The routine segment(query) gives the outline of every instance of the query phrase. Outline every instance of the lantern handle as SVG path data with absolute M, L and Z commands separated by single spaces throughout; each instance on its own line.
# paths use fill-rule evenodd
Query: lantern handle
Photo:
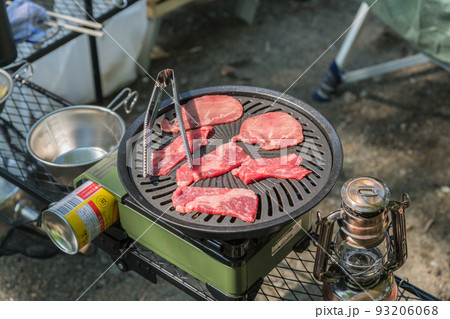
M 392 221 L 391 224 L 393 235 L 392 241 L 392 245 L 394 252 L 394 257 L 388 264 L 385 268 L 389 271 L 394 271 L 401 267 L 405 263 L 407 259 L 407 243 L 406 232 L 405 209 L 410 206 L 410 199 L 409 195 L 405 193 L 402 197 L 402 202 L 394 201 L 390 201 L 388 204 L 388 208 L 391 214 Z
M 317 212 L 318 219 L 316 223 L 316 232 L 319 236 L 318 238 L 316 254 L 314 267 L 313 274 L 316 279 L 320 281 L 323 281 L 336 276 L 329 276 L 328 272 L 326 272 L 326 269 L 329 257 L 331 253 L 331 239 L 332 239 L 334 223 L 339 220 L 343 218 L 344 211 L 341 209 L 333 211 L 324 218 L 321 217 L 320 212 Z

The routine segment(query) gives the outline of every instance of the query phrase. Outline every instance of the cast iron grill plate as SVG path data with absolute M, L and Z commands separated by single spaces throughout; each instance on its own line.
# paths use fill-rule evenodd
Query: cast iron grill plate
M 335 184 L 342 167 L 342 148 L 336 132 L 323 116 L 307 104 L 285 95 L 280 98 L 281 93 L 252 87 L 235 87 L 227 86 L 196 90 L 181 95 L 181 104 L 186 103 L 189 99 L 203 95 L 222 94 L 232 96 L 240 101 L 244 108 L 244 114 L 241 119 L 231 123 L 216 125 L 206 147 L 202 147 L 200 152 L 201 156 L 214 150 L 217 146 L 230 141 L 232 137 L 238 134 L 242 123 L 248 118 L 269 112 L 286 112 L 299 121 L 303 127 L 304 141 L 298 145 L 280 150 L 267 151 L 260 149 L 258 145 L 253 145 L 237 142 L 252 157 L 259 155 L 264 158 L 278 157 L 286 154 L 295 153 L 303 158 L 302 167 L 313 172 L 301 180 L 268 178 L 247 185 L 229 172 L 223 175 L 194 183 L 189 186 L 237 188 L 248 188 L 255 192 L 259 200 L 257 215 L 254 223 L 248 223 L 234 217 L 206 214 L 197 212 L 184 214 L 175 211 L 171 198 L 176 188 L 176 171 L 186 160 L 181 161 L 165 176 L 144 178 L 142 172 L 142 132 L 145 113 L 139 117 L 127 131 L 119 150 L 118 167 L 121 180 L 130 195 L 143 207 L 153 220 L 161 219 L 195 236 L 211 238 L 231 239 L 257 237 L 273 232 L 307 212 L 321 201 Z M 172 142 L 180 134 L 168 134 L 161 131 L 159 124 L 164 117 L 171 119 L 175 117 L 175 112 L 170 100 L 164 101 L 157 119 L 152 136 L 152 144 L 161 148 Z

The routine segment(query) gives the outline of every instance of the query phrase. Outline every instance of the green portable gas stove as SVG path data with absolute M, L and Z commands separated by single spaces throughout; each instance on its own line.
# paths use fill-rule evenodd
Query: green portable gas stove
M 168 175 L 148 178 L 143 177 L 142 135 L 145 114 L 139 117 L 128 129 L 118 150 L 78 177 L 74 182 L 76 186 L 87 180 L 97 183 L 113 194 L 119 202 L 120 226 L 128 237 L 200 280 L 213 290 L 231 298 L 238 298 L 248 293 L 303 239 L 308 236 L 311 228 L 311 216 L 309 211 L 325 197 L 335 184 L 342 168 L 342 150 L 340 141 L 334 129 L 320 113 L 301 101 L 277 92 L 252 87 L 226 86 L 196 90 L 180 95 L 180 102 L 184 103 L 193 98 L 205 95 L 230 95 L 239 100 L 244 108 L 244 117 L 234 122 L 214 126 L 213 134 L 207 146 L 201 148 L 201 155 L 211 152 L 217 145 L 229 142 L 233 136 L 238 134 L 242 122 L 247 118 L 268 112 L 287 112 L 303 125 L 304 141 L 298 145 L 277 151 L 265 151 L 249 144 L 237 143 L 255 158 L 257 152 L 262 157 L 277 157 L 294 152 L 304 158 L 301 166 L 313 172 L 301 180 L 286 180 L 270 178 L 247 185 L 230 173 L 197 182 L 192 186 L 238 188 L 248 188 L 255 192 L 259 200 L 257 216 L 252 224 L 233 217 L 197 213 L 183 214 L 176 212 L 170 198 L 177 187 L 175 172 L 185 162 L 183 161 L 173 168 Z M 172 100 L 162 102 L 152 137 L 157 142 L 163 140 L 163 147 L 179 135 L 172 136 L 161 131 L 159 124 L 164 117 L 171 119 L 175 117 Z

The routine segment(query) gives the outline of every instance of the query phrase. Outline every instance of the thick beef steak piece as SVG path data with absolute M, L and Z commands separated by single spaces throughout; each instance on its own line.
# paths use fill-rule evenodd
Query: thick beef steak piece
M 181 108 L 181 113 L 185 129 L 188 130 L 208 125 L 214 125 L 227 123 L 235 121 L 241 117 L 243 113 L 243 107 L 239 101 L 231 96 L 221 95 L 208 95 L 192 99 Z M 164 118 L 161 123 L 161 129 L 168 133 L 176 133 L 180 131 L 179 123 L 177 118 L 171 121 Z
M 178 164 L 182 160 L 186 158 L 186 154 L 182 138 L 182 136 L 178 136 L 173 142 L 161 150 L 152 152 L 151 156 L 151 176 L 160 176 L 168 174 L 172 168 Z M 192 153 L 201 147 L 207 144 L 207 139 L 213 129 L 211 126 L 206 126 L 199 129 L 187 132 L 186 134 L 191 152 Z
M 172 199 L 173 204 L 176 210 L 181 213 L 186 213 L 197 212 L 210 214 L 223 215 L 239 218 L 247 222 L 253 222 L 256 216 L 258 204 L 258 199 L 256 195 L 252 190 L 239 188 L 227 189 L 229 188 L 209 188 L 186 186 L 184 187 L 178 187 L 173 194 Z
M 233 141 L 219 146 L 213 151 L 198 159 L 194 159 L 194 165 L 192 169 L 189 168 L 188 163 L 183 164 L 176 172 L 177 182 L 177 186 L 187 186 L 194 182 L 205 179 L 221 175 L 240 165 L 248 158 L 250 158 L 241 147 L 237 146 Z
M 246 184 L 248 184 L 265 178 L 272 177 L 283 179 L 297 179 L 299 180 L 312 172 L 299 166 L 302 161 L 301 157 L 295 154 L 291 154 L 276 158 L 263 158 L 255 159 L 249 158 L 239 167 L 232 170 L 232 174 L 238 177 Z
M 249 118 L 244 121 L 240 129 L 240 134 L 233 137 L 232 141 L 240 141 L 251 144 L 259 144 L 262 149 L 267 150 L 271 150 L 284 148 L 298 144 L 303 141 L 303 130 L 301 124 L 289 114 L 282 112 L 271 112 L 260 115 L 257 115 Z

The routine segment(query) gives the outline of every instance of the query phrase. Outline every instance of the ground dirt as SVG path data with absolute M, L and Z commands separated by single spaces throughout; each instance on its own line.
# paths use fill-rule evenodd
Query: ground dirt
M 342 142 L 344 154 L 343 170 L 335 188 L 316 209 L 324 213 L 340 207 L 339 190 L 343 183 L 352 176 L 370 175 L 379 178 L 389 186 L 392 199 L 399 200 L 406 191 L 411 197 L 412 205 L 407 211 L 408 261 L 396 274 L 409 279 L 411 283 L 444 300 L 450 300 L 450 235 L 449 231 L 450 197 L 450 74 L 431 63 L 352 84 L 342 84 L 330 103 L 318 103 L 311 98 L 344 39 L 337 40 L 350 25 L 358 7 L 357 2 L 323 0 L 309 1 L 266 1 L 261 1 L 254 24 L 248 25 L 234 17 L 235 1 L 198 1 L 164 17 L 158 39 L 159 57 L 152 60 L 149 73 L 153 77 L 163 68 L 174 68 L 180 93 L 197 88 L 221 85 L 248 85 L 280 91 L 302 100 L 319 110 L 334 126 Z M 191 298 L 161 279 L 156 287 L 136 274 L 120 272 L 115 266 L 109 269 L 110 259 L 105 253 L 99 252 L 92 257 L 59 255 L 51 259 L 39 260 L 16 255 L 0 258 L 0 300 L 75 300 L 82 295 L 81 300 L 191 300 Z M 377 18 L 371 16 L 348 60 L 347 68 L 352 69 L 412 54 L 416 51 L 381 23 Z M 143 74 L 133 85 L 141 92 L 139 106 L 133 115 L 123 117 L 130 123 L 145 110 L 154 83 Z

